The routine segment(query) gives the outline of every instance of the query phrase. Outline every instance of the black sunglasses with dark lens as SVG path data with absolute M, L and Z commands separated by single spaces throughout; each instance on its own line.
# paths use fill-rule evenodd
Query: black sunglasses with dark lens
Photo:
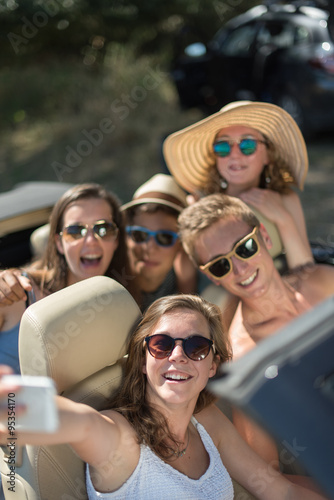
M 229 253 L 216 257 L 204 265 L 200 265 L 199 267 L 201 271 L 206 272 L 214 278 L 221 278 L 226 276 L 233 270 L 233 265 L 231 257 L 234 256 L 242 260 L 247 260 L 255 256 L 259 251 L 260 247 L 257 235 L 258 227 L 255 227 L 251 233 L 247 235 L 237 242 Z
M 213 150 L 215 155 L 219 157 L 226 157 L 230 155 L 232 148 L 234 143 L 238 143 L 239 149 L 242 154 L 247 156 L 253 154 L 257 149 L 257 144 L 260 143 L 266 144 L 267 143 L 263 140 L 252 138 L 242 138 L 238 140 L 228 139 L 217 140 L 213 145 Z
M 199 361 L 204 359 L 209 355 L 211 347 L 215 353 L 215 350 L 213 341 L 205 337 L 199 335 L 195 335 L 184 338 L 174 338 L 165 334 L 156 334 L 145 338 L 148 350 L 151 356 L 158 359 L 163 359 L 170 356 L 175 347 L 176 341 L 181 341 L 183 350 L 187 357 L 194 361 Z
M 68 225 L 59 233 L 62 238 L 66 241 L 78 240 L 82 238 L 85 238 L 90 228 L 93 232 L 94 236 L 105 240 L 109 240 L 116 239 L 118 232 L 118 228 L 114 222 L 109 222 L 104 220 L 100 220 L 92 224 L 85 224 L 81 223 Z
M 174 245 L 179 237 L 177 233 L 173 231 L 165 230 L 152 231 L 144 227 L 138 226 L 127 226 L 126 231 L 127 233 L 135 243 L 144 243 L 148 241 L 152 236 L 158 246 L 166 247 L 170 247 Z

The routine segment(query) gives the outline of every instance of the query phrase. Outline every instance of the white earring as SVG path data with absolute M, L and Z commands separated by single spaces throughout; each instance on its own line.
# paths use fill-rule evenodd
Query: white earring
M 228 184 L 226 180 L 224 179 L 222 179 L 220 183 L 220 185 L 222 189 L 226 189 L 228 186 Z

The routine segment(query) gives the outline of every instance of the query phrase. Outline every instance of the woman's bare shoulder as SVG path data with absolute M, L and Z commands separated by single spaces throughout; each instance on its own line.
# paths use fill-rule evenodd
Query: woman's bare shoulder
M 309 296 L 311 303 L 316 303 L 325 299 L 334 294 L 334 266 L 325 264 L 314 264 L 310 269 L 304 278 L 304 280 L 302 283 L 303 291 L 305 295 Z
M 100 414 L 104 416 L 113 422 L 114 422 L 121 425 L 130 425 L 127 420 L 120 412 L 115 409 L 106 409 L 101 411 L 100 410 Z
M 198 413 L 194 415 L 196 419 L 199 423 L 203 425 L 212 438 L 217 435 L 223 430 L 230 427 L 231 423 L 229 419 L 225 415 L 215 404 L 211 404 L 203 410 Z
M 101 415 L 107 419 L 110 423 L 115 425 L 121 433 L 131 434 L 136 435 L 136 433 L 133 427 L 132 426 L 124 416 L 118 411 L 114 409 L 108 409 L 100 412 Z
M 282 200 L 286 207 L 290 207 L 301 206 L 301 202 L 299 194 L 295 191 L 293 189 L 289 188 L 284 194 L 281 194 Z

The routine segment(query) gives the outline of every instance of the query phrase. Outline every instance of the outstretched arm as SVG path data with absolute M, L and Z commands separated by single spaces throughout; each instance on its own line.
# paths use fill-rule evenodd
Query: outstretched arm
M 34 445 L 47 445 L 69 443 L 82 459 L 92 464 L 98 463 L 107 459 L 113 448 L 117 449 L 119 438 L 119 430 L 117 426 L 110 416 L 103 415 L 87 405 L 76 403 L 66 398 L 60 396 L 56 396 L 56 403 L 58 411 L 59 421 L 59 427 L 54 433 L 41 433 L 17 432 L 15 437 L 17 438 L 16 443 L 19 445 L 29 444 Z M 2 406 L 7 402 L 8 394 L 13 392 L 18 393 L 19 389 L 13 385 L 8 385 L 1 381 L 3 375 L 7 374 L 11 371 L 5 366 L 0 364 L 0 399 Z M 1 412 L 2 422 L 0 425 L 0 442 L 5 445 L 9 436 L 6 421 L 7 415 L 7 411 Z M 25 409 L 21 408 L 21 414 Z
M 314 261 L 307 234 L 305 219 L 301 203 L 298 194 L 291 190 L 288 194 L 284 195 L 268 189 L 253 188 L 240 195 L 240 198 L 246 203 L 253 206 L 277 226 L 286 254 L 287 262 L 290 269 Z
M 136 433 L 132 427 L 121 414 L 111 409 L 101 413 L 87 405 L 77 403 L 60 396 L 56 396 L 59 419 L 59 427 L 55 433 L 39 433 L 17 432 L 15 436 L 17 445 L 29 444 L 39 446 L 65 443 L 70 445 L 80 458 L 89 464 L 93 483 L 99 491 L 109 491 L 118 489 L 130 476 L 138 463 L 140 451 Z M 4 385 L 0 378 L 0 405 L 2 397 L 7 402 L 8 393 L 18 392 L 14 386 Z M 7 444 L 8 432 L 5 413 L 5 422 L 0 424 L 0 444 Z

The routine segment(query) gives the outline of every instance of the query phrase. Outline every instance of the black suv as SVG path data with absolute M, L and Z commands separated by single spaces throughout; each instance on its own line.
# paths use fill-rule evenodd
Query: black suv
M 182 55 L 175 60 L 172 72 L 172 77 L 176 85 L 182 106 L 187 108 L 195 106 L 204 108 L 208 112 L 217 111 L 222 105 L 235 100 L 245 99 L 272 102 L 281 106 L 294 117 L 304 133 L 334 128 L 334 46 L 329 27 L 329 12 L 312 6 L 274 5 L 268 6 L 260 5 L 233 19 L 224 25 L 207 45 L 196 43 L 187 47 Z

